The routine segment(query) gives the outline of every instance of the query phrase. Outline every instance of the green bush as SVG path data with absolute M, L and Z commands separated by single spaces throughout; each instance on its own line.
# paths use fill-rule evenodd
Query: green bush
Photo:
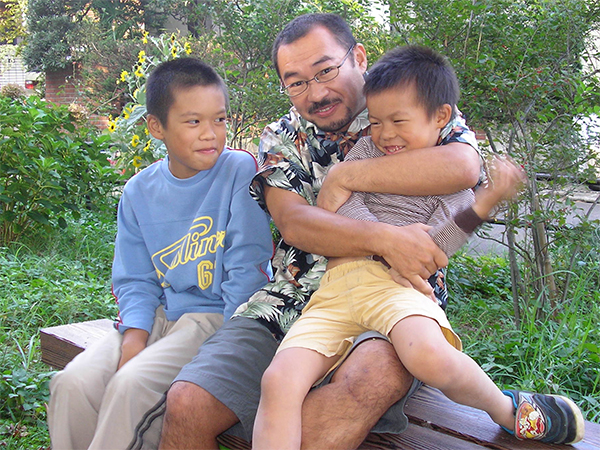
M 65 106 L 58 106 L 47 103 L 35 96 L 24 99 L 0 98 L 0 246 L 19 240 L 26 231 L 43 228 L 65 228 L 67 215 L 77 219 L 83 209 L 103 209 L 114 204 L 115 200 L 111 194 L 115 187 L 118 177 L 107 158 L 109 151 L 109 138 L 99 134 L 97 130 L 78 123 L 72 112 Z

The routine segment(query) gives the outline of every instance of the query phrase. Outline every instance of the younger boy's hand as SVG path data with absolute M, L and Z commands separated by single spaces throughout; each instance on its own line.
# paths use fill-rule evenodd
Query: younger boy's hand
M 518 166 L 509 157 L 494 157 L 488 162 L 489 172 L 489 178 L 486 184 L 476 191 L 475 198 L 475 202 L 472 208 L 479 217 L 484 220 L 488 218 L 491 211 L 501 201 L 514 198 L 526 179 L 525 175 L 522 169 Z
M 336 175 L 339 171 L 339 168 L 343 165 L 339 164 L 333 166 L 330 168 L 317 197 L 317 205 L 321 208 L 335 213 L 348 199 L 351 196 L 352 192 L 344 188 L 341 183 L 338 176 Z
M 121 367 L 145 348 L 149 336 L 148 332 L 144 330 L 131 328 L 124 332 L 121 348 L 121 357 L 119 361 L 117 370 L 120 370 Z

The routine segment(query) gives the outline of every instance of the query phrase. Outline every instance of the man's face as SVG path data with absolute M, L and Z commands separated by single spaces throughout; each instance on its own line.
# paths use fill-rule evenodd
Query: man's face
M 302 117 L 315 124 L 320 130 L 333 132 L 345 130 L 356 116 L 365 108 L 366 104 L 362 90 L 364 82 L 363 75 L 367 66 L 366 54 L 362 45 L 357 44 L 348 59 L 339 69 L 339 75 L 334 79 L 325 83 L 310 82 L 306 91 L 290 99 Z M 305 36 L 292 43 L 281 46 L 278 51 L 278 68 L 284 85 L 312 79 L 319 71 L 340 64 L 349 49 L 342 46 L 326 28 L 319 26 L 314 28 Z
M 227 115 L 225 96 L 221 88 L 217 86 L 194 86 L 190 88 L 173 90 L 174 101 L 168 112 L 167 124 L 162 124 L 155 116 L 149 115 L 148 120 L 148 127 L 154 137 L 164 142 L 169 156 L 169 169 L 174 176 L 181 179 L 192 177 L 201 171 L 212 169 L 225 146 L 227 129 L 226 124 Z

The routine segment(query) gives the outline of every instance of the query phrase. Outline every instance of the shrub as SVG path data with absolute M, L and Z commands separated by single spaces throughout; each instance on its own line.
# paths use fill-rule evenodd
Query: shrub
M 7 84 L 0 89 L 0 96 L 15 99 L 21 98 L 25 96 L 25 90 L 20 86 L 16 84 Z
M 37 228 L 65 227 L 67 215 L 78 218 L 82 209 L 105 208 L 115 202 L 111 195 L 117 179 L 117 174 L 108 161 L 109 138 L 80 123 L 76 125 L 76 119 L 66 106 L 58 106 L 46 103 L 34 95 L 25 99 L 0 97 L 0 246 L 16 241 L 27 231 Z

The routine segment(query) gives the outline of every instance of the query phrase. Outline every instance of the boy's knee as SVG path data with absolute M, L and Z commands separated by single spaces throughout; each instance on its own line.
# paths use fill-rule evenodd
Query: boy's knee
M 286 375 L 282 369 L 276 364 L 272 364 L 264 371 L 261 381 L 261 395 L 277 394 L 277 392 L 281 392 L 280 389 L 290 386 L 290 379 Z

